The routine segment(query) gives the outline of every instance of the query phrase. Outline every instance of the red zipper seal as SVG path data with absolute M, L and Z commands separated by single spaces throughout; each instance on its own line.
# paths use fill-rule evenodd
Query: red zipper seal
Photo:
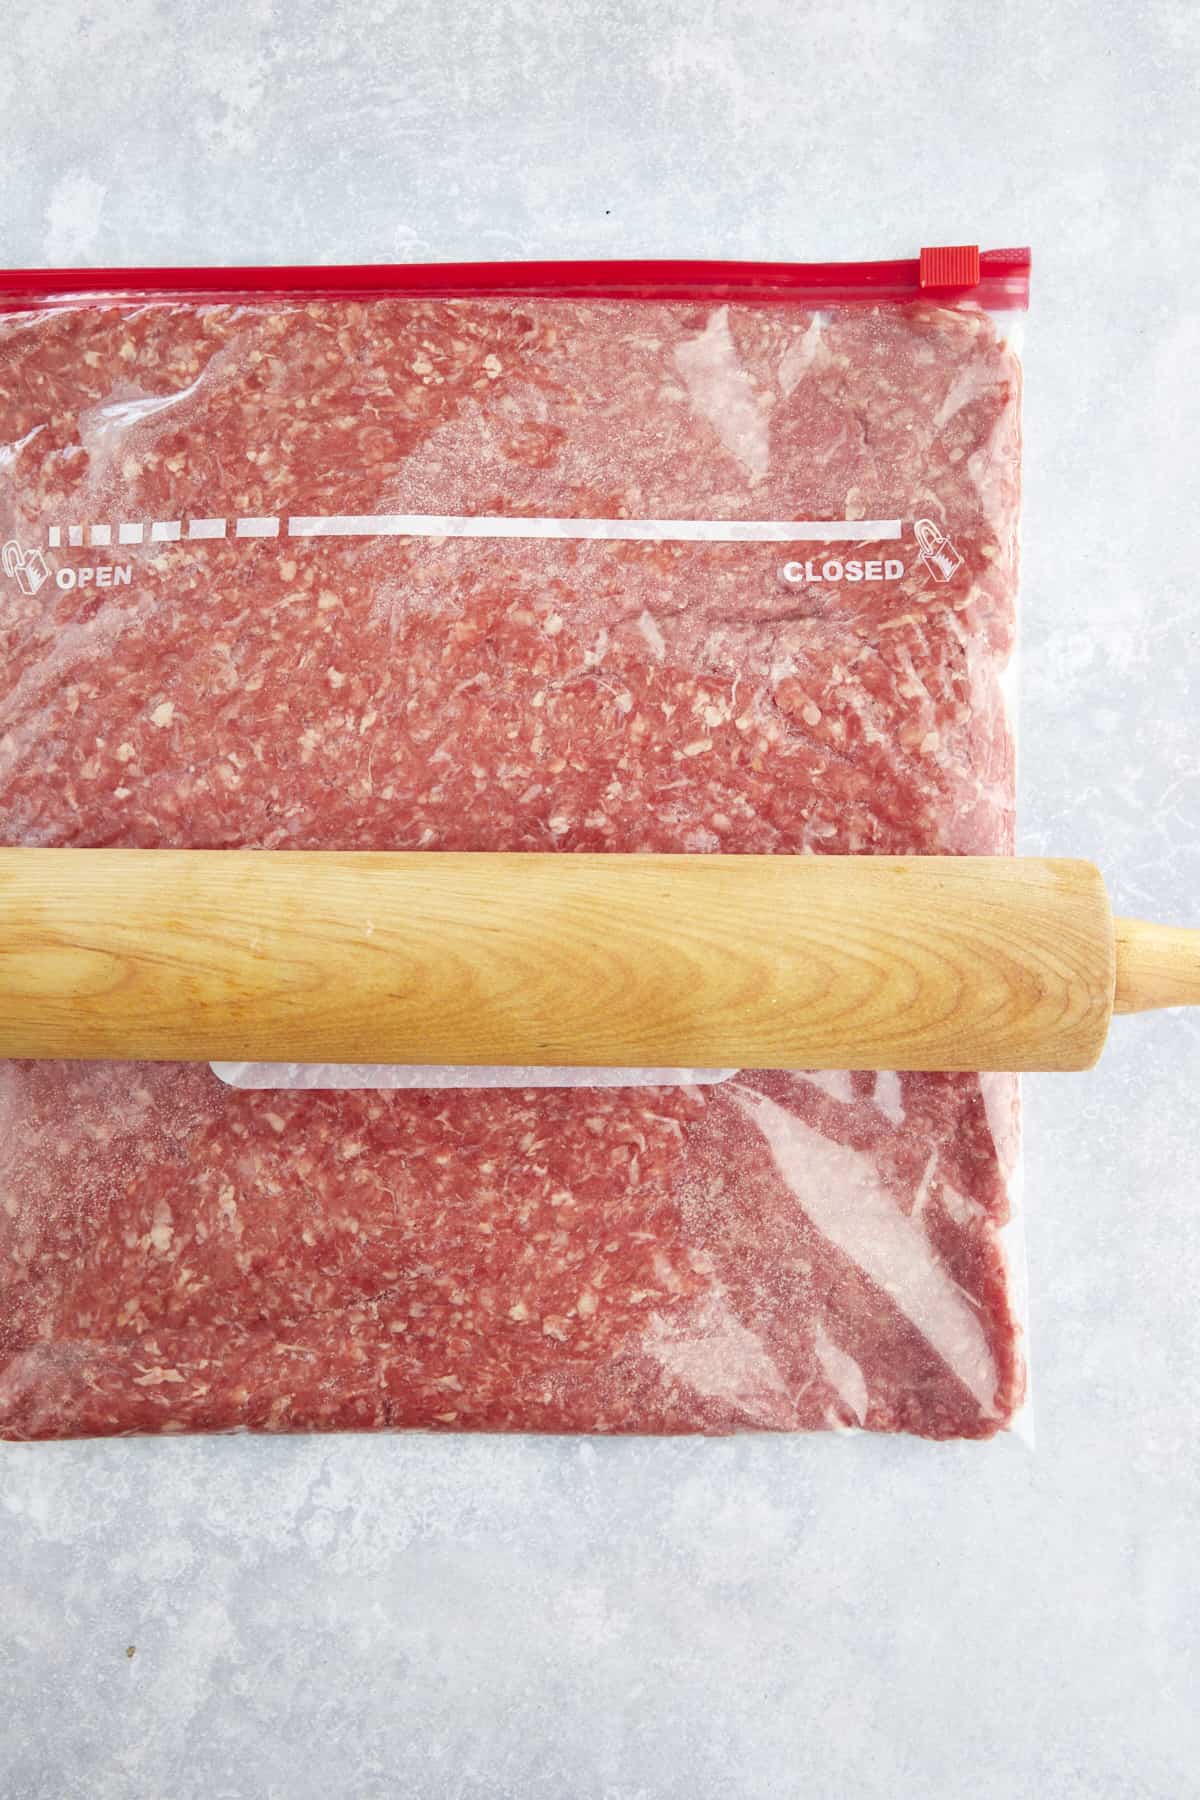
M 194 268 L 25 269 L 0 272 L 0 308 L 88 301 L 237 300 L 258 298 L 477 297 L 485 296 L 697 300 L 795 301 L 813 304 L 905 302 L 952 293 L 955 299 L 998 309 L 1023 309 L 1028 305 L 1031 258 L 1028 248 L 980 251 L 974 246 L 924 250 L 919 259 L 864 262 L 789 263 L 659 260 L 557 261 L 375 265 Z

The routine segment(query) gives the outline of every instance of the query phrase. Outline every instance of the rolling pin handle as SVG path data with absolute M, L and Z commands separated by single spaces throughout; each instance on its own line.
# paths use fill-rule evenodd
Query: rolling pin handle
M 1175 1006 L 1200 1005 L 1200 929 L 1162 925 L 1140 920 L 1119 918 L 1114 920 L 1116 963 L 1114 1012 L 1127 1013 Z

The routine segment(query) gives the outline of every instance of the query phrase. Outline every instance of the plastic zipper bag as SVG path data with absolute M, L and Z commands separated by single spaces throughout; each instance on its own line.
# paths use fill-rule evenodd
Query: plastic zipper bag
M 1016 621 L 1020 374 L 1013 329 L 1028 299 L 1028 254 L 1008 251 L 857 265 L 616 264 L 18 274 L 0 278 L 0 647 L 0 840 L 42 845 L 836 853 L 1004 852 L 1013 846 L 1013 734 L 1004 692 Z M 409 1427 L 661 1432 L 848 1427 L 984 1437 L 1013 1424 L 1026 1387 L 1013 1218 L 1019 1095 L 1014 1077 L 640 1070 L 559 1088 L 555 1071 L 388 1071 L 30 1063 L 0 1069 L 0 1433 L 17 1438 L 144 1431 Z

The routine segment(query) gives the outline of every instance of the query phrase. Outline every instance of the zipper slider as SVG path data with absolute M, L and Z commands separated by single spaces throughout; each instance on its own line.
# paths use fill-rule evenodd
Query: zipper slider
M 978 286 L 981 278 L 981 258 L 978 244 L 921 248 L 919 267 L 919 284 L 921 289 L 969 288 Z

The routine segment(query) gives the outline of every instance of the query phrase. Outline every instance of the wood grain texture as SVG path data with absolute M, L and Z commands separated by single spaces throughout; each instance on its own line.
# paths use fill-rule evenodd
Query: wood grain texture
M 1114 1011 L 1125 1013 L 1182 1005 L 1200 1005 L 1200 930 L 1122 918 L 1115 920 L 1116 977 Z
M 0 1056 L 256 1061 L 980 1069 L 1074 1069 L 1094 1063 L 1104 1041 L 1115 983 L 1112 923 L 1103 882 L 1090 863 L 1027 859 L 532 855 L 0 849 Z

